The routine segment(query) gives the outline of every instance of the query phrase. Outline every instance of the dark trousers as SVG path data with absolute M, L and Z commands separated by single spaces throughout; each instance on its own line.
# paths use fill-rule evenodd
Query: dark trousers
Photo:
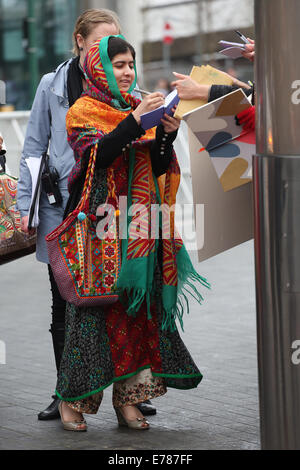
M 48 265 L 49 278 L 51 287 L 52 297 L 52 321 L 49 332 L 51 331 L 57 372 L 58 373 L 60 365 L 62 355 L 64 347 L 65 325 L 65 318 L 66 302 L 61 296 L 57 285 L 50 265 Z

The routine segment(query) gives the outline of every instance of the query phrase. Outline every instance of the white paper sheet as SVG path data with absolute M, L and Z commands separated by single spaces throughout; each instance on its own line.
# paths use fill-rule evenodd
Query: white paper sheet
M 241 52 L 245 52 L 245 44 L 232 42 L 224 41 L 220 40 L 219 44 L 225 48 L 220 51 L 219 52 L 228 57 L 234 59 L 241 57 L 243 57 Z
M 32 190 L 31 203 L 29 212 L 30 212 L 33 202 L 36 187 L 38 183 L 38 178 L 42 161 L 42 157 L 38 158 L 34 157 L 30 157 L 25 160 L 27 164 L 30 171 L 32 182 Z M 35 202 L 34 213 L 32 221 L 31 226 L 35 228 L 39 225 L 39 219 L 38 215 L 39 209 L 39 202 L 41 189 L 41 185 L 38 190 L 38 192 L 37 197 Z
M 5 173 L 8 175 L 12 176 L 11 173 L 11 172 L 7 164 L 7 159 L 6 157 L 5 169 Z M 6 148 L 4 140 L 3 140 L 2 147 L 2 151 L 6 152 L 7 149 Z M 1 133 L 0 132 L 0 137 L 2 137 L 2 139 L 4 138 L 3 137 Z
M 219 52 L 228 57 L 233 58 L 231 59 L 236 59 L 240 57 L 243 57 L 242 52 L 246 52 L 244 48 L 236 47 L 231 47 L 220 51 Z

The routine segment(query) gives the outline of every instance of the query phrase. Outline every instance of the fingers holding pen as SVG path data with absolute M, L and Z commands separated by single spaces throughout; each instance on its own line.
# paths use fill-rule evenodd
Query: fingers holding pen
M 255 41 L 249 38 L 247 38 L 249 42 L 250 43 L 245 45 L 245 51 L 241 53 L 244 57 L 251 61 L 254 61 L 255 57 Z
M 158 92 L 154 92 L 146 96 L 138 106 L 133 112 L 132 114 L 139 125 L 140 123 L 140 116 L 143 114 L 153 110 L 163 105 L 164 105 L 164 96 L 162 93 Z
M 164 105 L 165 100 L 163 94 L 159 92 L 156 92 L 149 95 L 144 98 L 143 102 L 145 101 L 146 106 L 148 110 L 152 110 L 155 109 L 160 106 Z

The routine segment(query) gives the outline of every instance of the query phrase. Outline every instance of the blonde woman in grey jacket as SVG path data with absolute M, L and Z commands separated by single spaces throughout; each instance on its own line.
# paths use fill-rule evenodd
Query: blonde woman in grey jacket
M 17 204 L 21 215 L 23 232 L 28 233 L 28 217 L 31 198 L 31 178 L 26 159 L 30 157 L 40 158 L 49 149 L 49 166 L 56 169 L 59 177 L 58 185 L 62 198 L 62 205 L 52 205 L 49 200 L 44 190 L 41 194 L 39 212 L 39 225 L 37 229 L 37 249 L 36 254 L 37 260 L 48 265 L 52 296 L 52 321 L 50 331 L 52 335 L 56 367 L 58 372 L 64 344 L 65 301 L 61 297 L 50 267 L 45 240 L 45 236 L 62 222 L 66 205 L 69 195 L 67 188 L 67 178 L 74 164 L 73 151 L 67 141 L 65 118 L 69 108 L 80 96 L 86 86 L 82 68 L 85 57 L 92 44 L 106 35 L 120 34 L 120 26 L 118 18 L 113 11 L 102 9 L 86 10 L 77 20 L 73 35 L 75 57 L 59 65 L 56 70 L 43 76 L 37 90 L 28 123 L 20 166 L 20 176 L 18 184 Z M 59 402 L 58 398 L 53 396 L 54 400 L 48 407 L 38 415 L 39 419 L 46 420 L 59 418 L 58 406 Z M 72 420 L 73 416 L 65 416 L 66 420 Z
M 55 206 L 50 204 L 45 191 L 41 193 L 39 213 L 39 225 L 37 229 L 37 259 L 48 265 L 49 276 L 52 294 L 52 321 L 50 331 L 52 336 L 56 367 L 58 372 L 64 345 L 65 325 L 65 303 L 60 294 L 50 267 L 45 240 L 45 236 L 62 222 L 69 194 L 67 188 L 67 178 L 74 164 L 73 151 L 67 141 L 65 118 L 68 110 L 86 89 L 86 85 L 82 69 L 86 55 L 93 43 L 105 36 L 121 33 L 119 20 L 114 12 L 104 9 L 92 9 L 84 12 L 77 20 L 73 34 L 74 51 L 75 57 L 59 65 L 56 71 L 43 76 L 36 93 L 27 129 L 20 165 L 20 178 L 18 184 L 18 208 L 21 213 L 22 225 L 24 232 L 28 232 L 28 215 L 31 198 L 31 179 L 25 158 L 32 157 L 40 158 L 43 153 L 49 149 L 49 165 L 57 170 L 59 177 L 59 187 L 62 197 L 62 206 Z M 37 416 L 41 420 L 59 419 L 58 409 L 59 401 L 56 395 L 52 395 L 53 400 L 47 408 Z M 144 415 L 157 413 L 151 402 L 140 404 L 141 411 Z M 76 419 L 75 412 L 70 409 L 64 419 L 70 421 Z

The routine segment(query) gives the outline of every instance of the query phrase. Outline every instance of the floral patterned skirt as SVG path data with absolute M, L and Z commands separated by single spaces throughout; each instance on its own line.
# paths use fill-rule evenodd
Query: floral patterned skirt
M 156 267 L 154 285 L 154 295 L 151 307 L 151 319 L 148 319 L 146 302 L 144 302 L 135 317 L 128 315 L 124 306 L 119 302 L 107 307 L 78 307 L 67 303 L 65 330 L 65 345 L 59 372 L 56 390 L 58 397 L 68 402 L 73 402 L 75 407 L 87 407 L 88 403 L 92 410 L 100 404 L 103 390 L 114 383 L 113 401 L 116 407 L 118 403 L 133 404 L 164 394 L 167 387 L 186 389 L 195 388 L 203 377 L 191 357 L 178 332 L 162 331 L 162 277 L 159 261 Z M 103 170 L 95 172 L 90 201 L 90 211 L 95 214 L 97 206 L 106 200 L 107 192 Z
M 136 376 L 135 381 L 129 383 L 134 384 L 139 378 L 145 389 L 137 396 L 138 384 L 129 387 L 127 395 L 132 404 L 164 394 L 166 387 L 189 389 L 197 387 L 202 378 L 201 374 L 190 355 L 178 332 L 162 331 L 161 295 L 157 295 L 151 306 L 151 319 L 147 319 L 147 307 L 145 301 L 135 317 L 128 316 L 123 305 L 119 302 L 105 308 L 95 307 L 76 307 L 71 304 L 67 304 L 66 315 L 66 322 L 65 345 L 59 372 L 56 393 L 62 400 L 73 402 L 98 394 L 110 385 L 114 383 L 114 403 L 125 402 L 123 390 L 127 390 L 125 381 Z M 147 371 L 147 374 L 139 375 L 140 371 Z

